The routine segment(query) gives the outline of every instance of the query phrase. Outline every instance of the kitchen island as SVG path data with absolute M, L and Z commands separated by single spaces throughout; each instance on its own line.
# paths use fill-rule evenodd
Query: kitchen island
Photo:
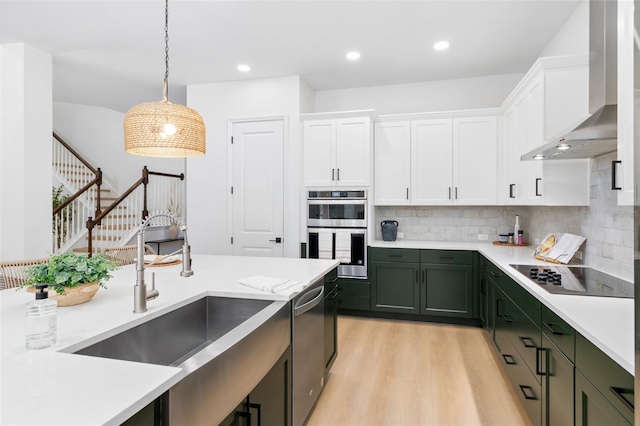
M 160 396 L 183 379 L 186 373 L 180 368 L 77 355 L 73 352 L 158 317 L 206 296 L 272 300 L 284 306 L 296 295 L 282 296 L 257 290 L 238 283 L 238 279 L 259 275 L 312 282 L 321 278 L 337 266 L 337 262 L 328 260 L 284 259 L 193 255 L 194 276 L 186 278 L 179 277 L 181 265 L 146 268 L 147 282 L 155 272 L 155 284 L 160 294 L 159 298 L 148 302 L 148 312 L 140 314 L 133 314 L 133 289 L 136 278 L 135 265 L 125 266 L 114 272 L 114 277 L 106 283 L 108 290 L 101 289 L 89 303 L 58 309 L 57 328 L 57 343 L 52 347 L 36 351 L 27 351 L 24 346 L 25 332 L 25 306 L 34 296 L 24 290 L 9 289 L 0 292 L 0 331 L 1 375 L 0 424 L 57 425 L 120 424 Z

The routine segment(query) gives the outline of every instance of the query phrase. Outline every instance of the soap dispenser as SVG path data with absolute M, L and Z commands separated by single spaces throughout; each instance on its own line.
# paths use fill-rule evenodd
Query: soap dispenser
M 36 284 L 36 299 L 26 304 L 26 349 L 40 349 L 48 347 L 56 343 L 57 333 L 57 301 L 48 298 L 47 284 Z
M 517 215 L 515 216 L 514 235 L 513 233 L 515 241 L 513 242 L 516 244 L 522 244 L 522 242 L 521 242 L 517 239 L 519 234 L 520 228 L 519 219 L 519 215 Z

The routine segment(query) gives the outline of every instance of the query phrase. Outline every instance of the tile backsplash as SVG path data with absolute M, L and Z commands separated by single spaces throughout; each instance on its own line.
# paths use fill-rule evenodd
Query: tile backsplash
M 549 232 L 567 232 L 584 236 L 588 239 L 582 247 L 584 263 L 608 273 L 633 282 L 633 222 L 635 211 L 632 206 L 617 206 L 617 193 L 611 190 L 611 161 L 615 159 L 615 153 L 600 157 L 591 161 L 591 198 L 589 207 L 503 206 L 451 206 L 375 207 L 374 216 L 376 225 L 383 220 L 397 220 L 399 224 L 398 232 L 404 233 L 403 240 L 455 241 L 478 241 L 478 234 L 487 234 L 489 241 L 497 240 L 499 234 L 512 232 L 516 214 L 520 214 L 520 225 L 524 232 L 524 240 L 534 245 Z M 379 226 L 376 227 L 376 239 L 382 239 Z

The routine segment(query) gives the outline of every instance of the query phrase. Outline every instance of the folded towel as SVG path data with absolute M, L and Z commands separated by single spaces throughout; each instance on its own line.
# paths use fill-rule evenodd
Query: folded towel
M 287 296 L 301 291 L 310 283 L 306 281 L 282 279 L 263 276 L 254 276 L 252 277 L 243 278 L 238 280 L 239 283 L 265 292 Z
M 347 264 L 351 263 L 351 231 L 341 230 L 336 232 L 335 247 L 335 260 L 339 260 L 341 263 L 345 263 Z
M 318 229 L 318 259 L 333 259 L 333 231 L 325 229 Z

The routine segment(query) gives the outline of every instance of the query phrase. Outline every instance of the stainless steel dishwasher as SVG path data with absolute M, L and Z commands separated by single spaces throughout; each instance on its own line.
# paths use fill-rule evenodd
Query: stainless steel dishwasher
M 292 365 L 293 373 L 293 426 L 300 426 L 304 424 L 324 385 L 324 277 L 312 284 L 299 295 L 293 299 L 292 317 L 293 359 Z

